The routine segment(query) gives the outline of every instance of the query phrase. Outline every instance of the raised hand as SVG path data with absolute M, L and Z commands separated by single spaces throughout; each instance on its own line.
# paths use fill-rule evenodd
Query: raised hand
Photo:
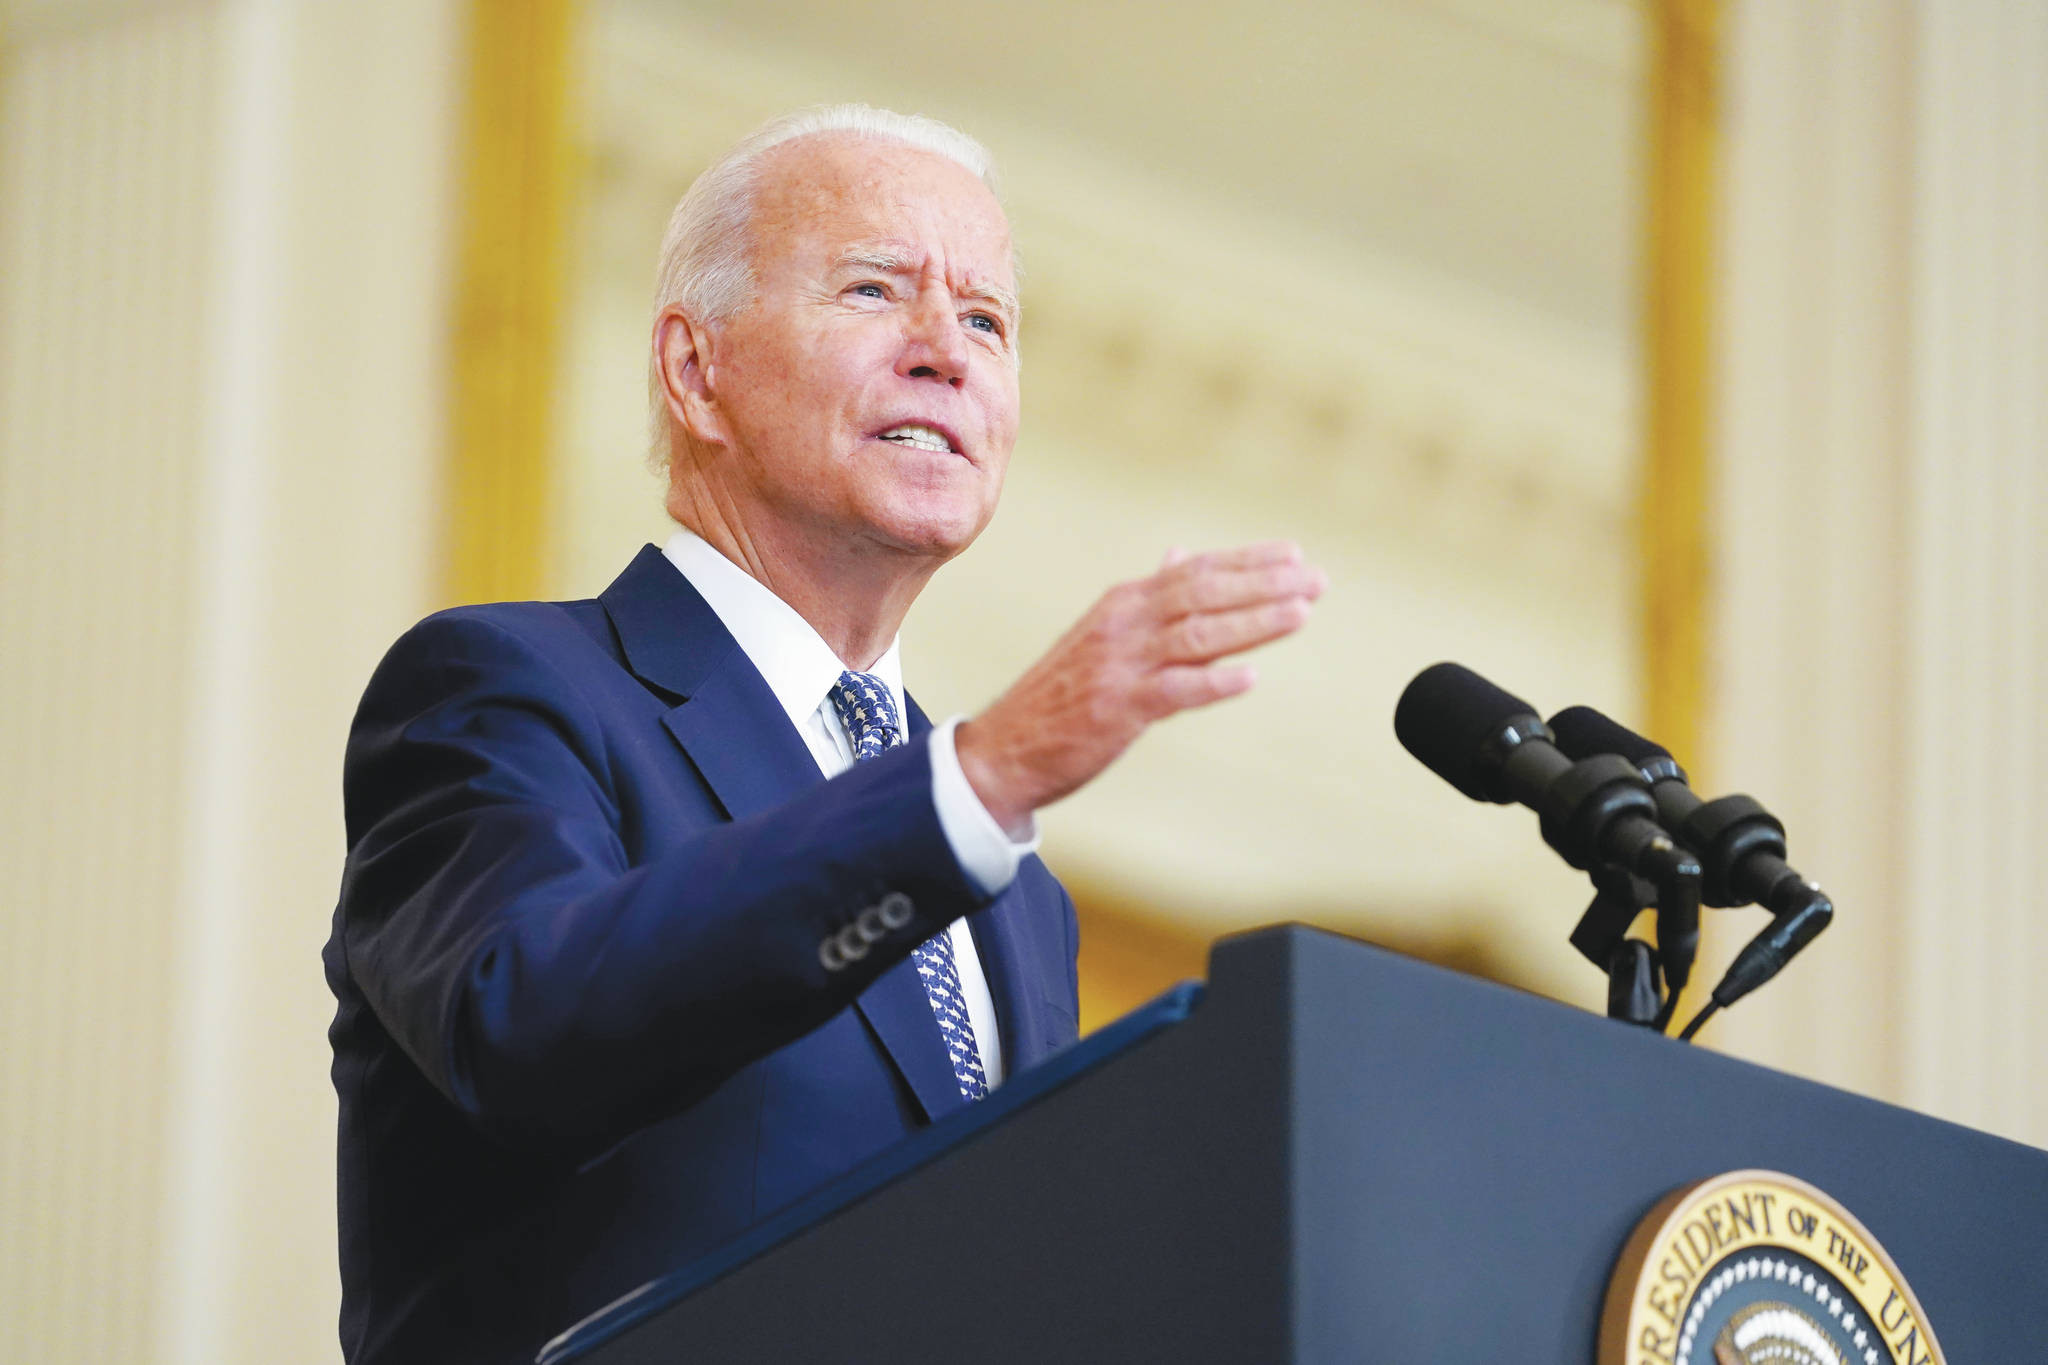
M 1294 543 L 1278 541 L 1191 556 L 1173 552 L 1155 575 L 1112 588 L 1029 671 L 988 708 L 956 731 L 956 752 L 969 783 L 997 821 L 1014 834 L 1027 827 L 1032 813 L 1086 784 L 1118 757 L 1148 725 L 1174 713 L 1243 693 L 1256 681 L 1251 666 L 1217 662 L 1299 630 L 1328 582 L 1323 572 L 1307 564 Z

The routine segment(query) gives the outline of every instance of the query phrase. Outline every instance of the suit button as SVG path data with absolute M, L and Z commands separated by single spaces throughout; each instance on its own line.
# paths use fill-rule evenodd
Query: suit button
M 879 906 L 870 906 L 861 911 L 854 926 L 863 941 L 872 944 L 880 941 L 887 935 L 890 926 L 883 920 Z
M 881 898 L 876 907 L 882 922 L 888 929 L 900 929 L 909 924 L 915 915 L 912 899 L 902 892 L 891 892 Z
M 856 961 L 867 956 L 870 950 L 870 942 L 860 934 L 858 924 L 853 924 L 840 931 L 834 940 L 839 951 L 848 962 Z

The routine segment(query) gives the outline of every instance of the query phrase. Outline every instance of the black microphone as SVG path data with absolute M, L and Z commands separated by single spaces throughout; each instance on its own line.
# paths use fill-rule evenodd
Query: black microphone
M 1771 978 L 1831 921 L 1834 907 L 1824 893 L 1787 864 L 1784 826 L 1751 797 L 1736 795 L 1703 802 L 1689 787 L 1683 770 L 1668 751 L 1593 709 L 1579 705 L 1557 713 L 1549 723 L 1562 752 L 1582 759 L 1601 754 L 1618 755 L 1633 764 L 1651 786 L 1661 824 L 1699 857 L 1704 872 L 1703 899 L 1713 907 L 1758 904 L 1772 913 L 1773 923 L 1745 946 L 1711 996 L 1723 1008 Z
M 1403 692 L 1395 712 L 1395 731 L 1402 745 L 1421 762 L 1473 800 L 1526 805 L 1539 814 L 1544 839 L 1576 869 L 1615 862 L 1647 880 L 1664 885 L 1700 877 L 1699 865 L 1655 821 L 1656 806 L 1643 776 L 1626 760 L 1610 754 L 1576 762 L 1558 749 L 1533 707 L 1461 665 L 1445 662 L 1422 671 Z M 1691 964 L 1681 944 L 1670 951 L 1682 958 L 1675 980 L 1681 984 Z M 1666 956 L 1667 981 L 1674 976 L 1672 961 Z

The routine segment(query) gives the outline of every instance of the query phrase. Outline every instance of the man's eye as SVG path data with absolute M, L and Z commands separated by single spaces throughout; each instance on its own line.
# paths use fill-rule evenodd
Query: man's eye
M 968 325 L 999 336 L 1002 330 L 1000 321 L 990 314 L 976 311 L 968 316 Z
M 886 292 L 883 286 L 877 283 L 865 282 L 854 286 L 851 292 L 861 296 L 880 299 L 886 297 Z

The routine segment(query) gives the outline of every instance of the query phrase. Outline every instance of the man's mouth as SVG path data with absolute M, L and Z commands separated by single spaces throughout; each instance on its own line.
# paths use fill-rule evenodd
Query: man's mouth
M 882 431 L 876 438 L 939 453 L 955 453 L 955 447 L 945 434 L 931 427 L 920 424 L 904 424 Z

